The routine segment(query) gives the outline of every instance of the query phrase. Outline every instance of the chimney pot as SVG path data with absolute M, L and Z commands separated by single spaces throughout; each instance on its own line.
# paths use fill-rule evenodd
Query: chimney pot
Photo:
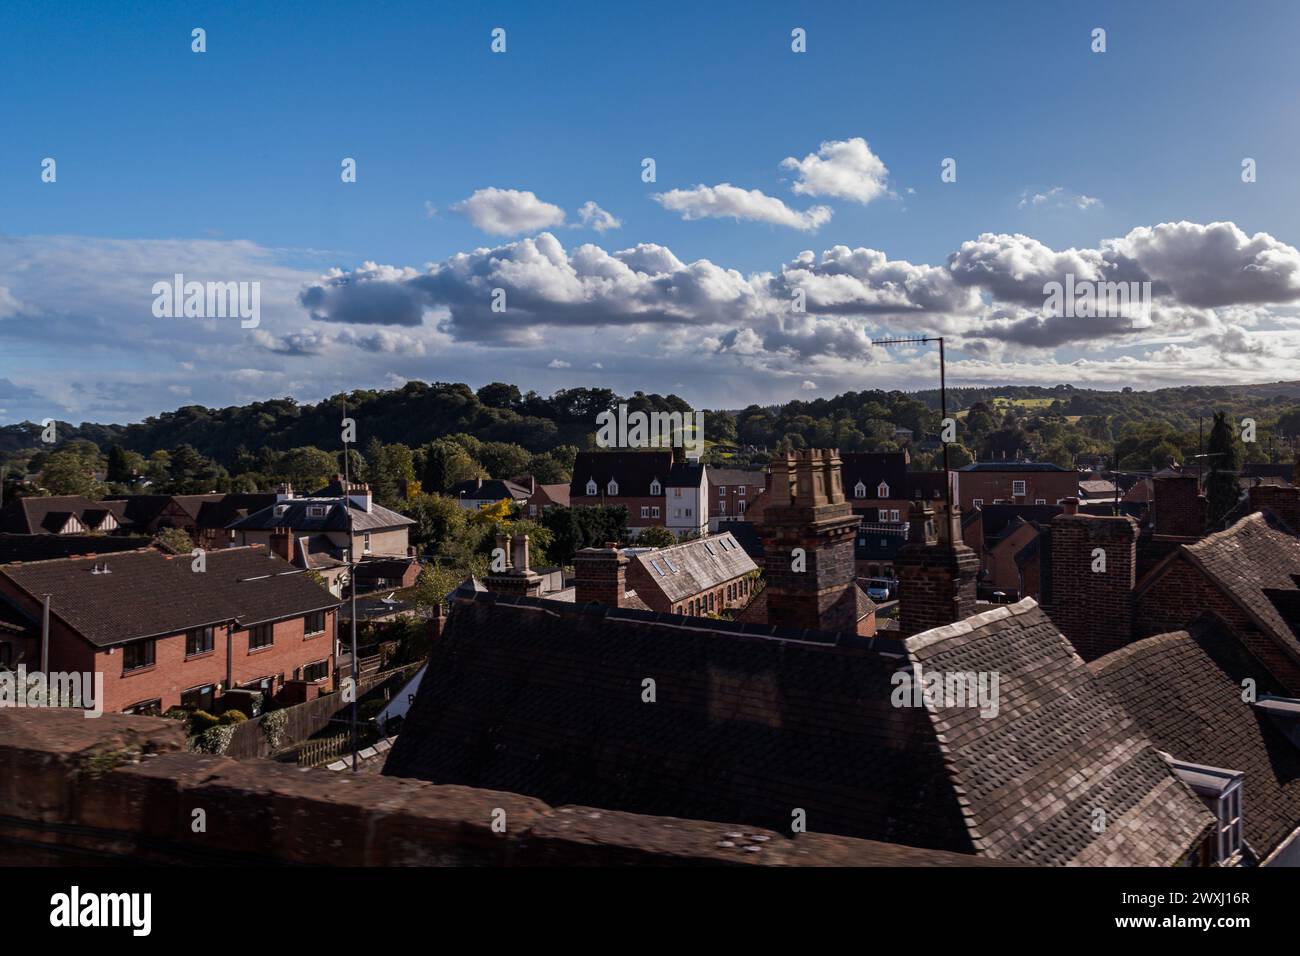
M 1078 513 L 1079 503 L 1079 499 L 1076 497 L 1069 497 L 1063 500 L 1064 513 L 1070 515 L 1074 515 Z

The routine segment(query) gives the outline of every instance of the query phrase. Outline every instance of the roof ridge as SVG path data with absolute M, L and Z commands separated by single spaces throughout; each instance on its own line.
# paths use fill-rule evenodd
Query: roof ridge
M 1009 617 L 1027 613 L 1039 607 L 1038 602 L 1031 597 L 1026 597 L 1012 605 L 1000 605 L 990 610 L 979 613 L 952 623 L 923 631 L 904 639 L 904 643 L 909 651 L 917 651 L 944 640 L 972 632 L 988 624 Z

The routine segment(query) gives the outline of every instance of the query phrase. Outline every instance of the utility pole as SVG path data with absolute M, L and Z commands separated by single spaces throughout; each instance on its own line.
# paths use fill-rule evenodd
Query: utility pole
M 341 435 L 343 439 L 344 463 L 343 503 L 347 517 L 348 535 L 348 574 L 350 597 L 350 633 L 351 675 L 353 687 L 350 715 L 351 769 L 353 773 L 358 772 L 358 718 L 359 670 L 357 630 L 356 583 L 355 573 L 356 569 L 354 517 L 349 495 L 350 491 L 350 455 L 346 434 L 346 398 L 342 402 L 343 419 Z
M 941 418 L 947 420 L 946 391 L 946 367 L 943 336 L 931 337 L 922 336 L 918 337 L 873 340 L 872 345 L 886 346 L 912 344 L 923 344 L 937 342 L 939 346 L 940 368 Z M 947 511 L 946 520 L 951 522 L 953 514 L 952 479 L 949 463 L 948 442 L 943 439 L 944 426 L 942 420 L 940 436 L 943 449 L 943 462 L 945 477 L 945 502 Z

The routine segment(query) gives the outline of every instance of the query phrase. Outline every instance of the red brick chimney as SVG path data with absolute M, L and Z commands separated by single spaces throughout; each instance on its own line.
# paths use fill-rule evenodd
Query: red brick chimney
M 295 551 L 295 540 L 292 530 L 287 528 L 276 528 L 271 531 L 269 541 L 269 549 L 289 563 L 294 563 Z
M 954 514 L 942 514 L 937 521 L 929 502 L 919 501 L 912 504 L 909 514 L 908 540 L 895 562 L 899 578 L 899 630 L 902 637 L 956 622 L 976 613 L 976 594 L 980 560 L 978 554 L 961 539 L 960 511 L 954 506 Z
M 1129 516 L 1096 516 L 1077 513 L 1077 499 L 1066 499 L 1066 511 L 1053 519 L 1050 527 L 1051 551 L 1050 594 L 1044 586 L 1043 605 L 1051 619 L 1085 660 L 1092 660 L 1131 642 L 1134 624 L 1133 592 L 1136 582 L 1138 523 Z
M 1154 478 L 1153 484 L 1152 523 L 1154 534 L 1195 538 L 1200 537 L 1206 529 L 1208 514 L 1206 499 L 1199 492 L 1199 480 L 1194 474 Z
M 1284 521 L 1295 533 L 1300 534 L 1300 488 L 1255 484 L 1249 488 L 1250 506 L 1254 512 L 1267 508 Z
M 614 607 L 623 606 L 626 587 L 626 568 L 629 560 L 615 544 L 609 543 L 603 548 L 584 548 L 575 555 L 575 604 L 598 603 Z

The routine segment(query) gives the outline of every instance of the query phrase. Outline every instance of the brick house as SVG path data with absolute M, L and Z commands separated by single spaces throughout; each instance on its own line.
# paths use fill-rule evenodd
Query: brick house
M 532 492 L 522 504 L 522 511 L 525 516 L 531 519 L 538 519 L 549 507 L 570 507 L 570 487 L 568 483 L 557 483 L 555 484 L 535 484 Z
M 727 523 L 745 520 L 750 505 L 765 490 L 766 478 L 764 471 L 720 468 L 709 465 L 707 469 L 709 492 L 709 531 L 716 532 Z
M 628 524 L 631 535 L 634 539 L 644 528 L 652 526 L 667 527 L 667 502 L 665 491 L 674 460 L 672 450 L 642 452 L 601 450 L 578 452 L 569 489 L 570 504 L 574 507 L 622 505 L 628 509 Z
M 220 696 L 234 688 L 260 691 L 266 698 L 295 702 L 332 687 L 338 599 L 260 547 L 217 550 L 206 555 L 206 571 L 194 571 L 191 557 L 166 555 L 154 549 L 0 566 L 0 602 L 35 624 L 28 631 L 22 659 L 47 672 L 92 672 L 104 674 L 104 712 L 164 711 L 173 707 L 220 708 Z M 39 663 L 43 596 L 50 595 L 49 662 Z
M 989 504 L 1060 504 L 1067 498 L 1078 496 L 1078 472 L 1054 464 L 1017 461 L 974 462 L 954 471 L 954 498 L 963 511 Z
M 746 606 L 749 601 L 758 567 L 730 533 L 694 539 L 670 547 L 652 550 L 626 549 L 629 559 L 625 581 L 651 610 L 695 616 L 703 616 Z

